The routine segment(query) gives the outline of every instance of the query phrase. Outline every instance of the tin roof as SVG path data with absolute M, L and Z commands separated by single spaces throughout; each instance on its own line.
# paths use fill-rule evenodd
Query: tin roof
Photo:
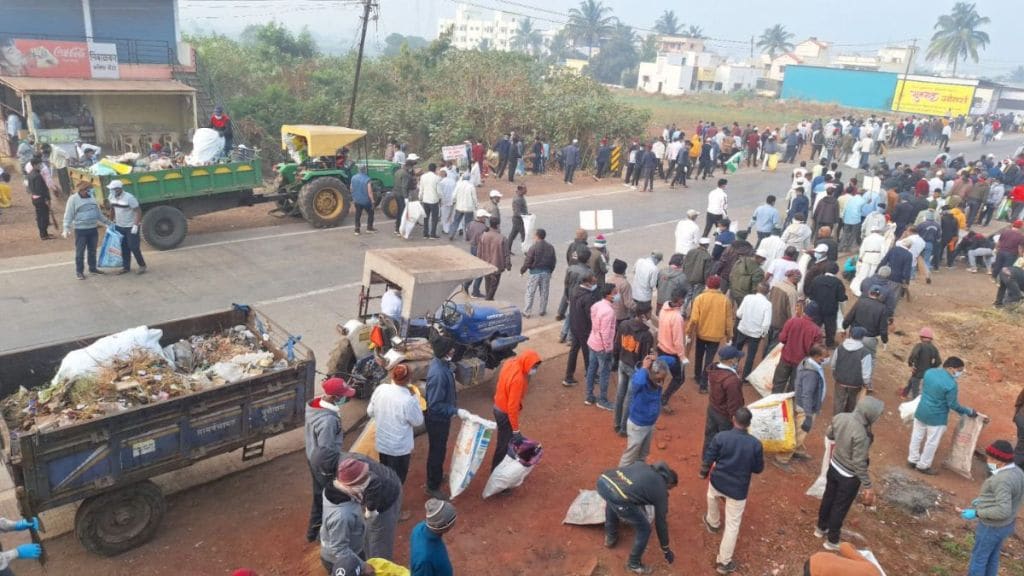
M 192 93 L 196 90 L 189 85 L 173 80 L 139 80 L 93 79 L 44 78 L 15 76 L 0 76 L 0 83 L 6 84 L 18 93 L 121 93 L 125 92 L 148 93 Z

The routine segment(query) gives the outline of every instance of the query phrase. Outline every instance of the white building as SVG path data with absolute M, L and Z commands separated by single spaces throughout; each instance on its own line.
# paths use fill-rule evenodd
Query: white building
M 705 88 L 710 89 L 714 85 L 715 69 L 722 60 L 711 52 L 691 52 L 659 54 L 655 62 L 642 62 L 639 67 L 638 89 L 651 93 L 659 93 L 669 95 L 679 95 Z
M 767 69 L 767 77 L 772 80 L 780 82 L 784 79 L 785 67 L 796 64 L 818 66 L 832 66 L 831 44 L 820 41 L 816 37 L 812 37 L 795 45 L 793 50 L 779 55 L 773 58 L 763 54 L 761 59 L 763 64 Z
M 756 65 L 724 63 L 715 68 L 714 85 L 713 90 L 726 93 L 744 90 L 755 90 L 758 85 L 758 81 L 764 77 L 764 70 Z
M 833 62 L 833 66 L 846 69 L 865 70 L 901 73 L 906 70 L 908 61 L 913 59 L 915 51 L 913 47 L 890 47 L 881 48 L 877 53 L 868 55 L 846 54 L 837 56 Z
M 495 11 L 479 9 L 462 4 L 457 4 L 455 18 L 439 18 L 438 29 L 438 35 L 452 30 L 452 44 L 456 49 L 469 50 L 485 48 L 495 50 L 508 51 L 512 50 L 512 41 L 519 24 L 519 17 Z

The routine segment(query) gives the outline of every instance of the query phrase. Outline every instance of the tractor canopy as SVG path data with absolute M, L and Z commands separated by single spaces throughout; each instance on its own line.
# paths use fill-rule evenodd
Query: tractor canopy
M 305 141 L 305 152 L 309 157 L 334 156 L 338 150 L 361 139 L 366 135 L 365 131 L 350 128 L 335 126 L 309 125 L 281 125 L 281 141 L 283 151 L 295 147 L 294 140 L 297 136 Z

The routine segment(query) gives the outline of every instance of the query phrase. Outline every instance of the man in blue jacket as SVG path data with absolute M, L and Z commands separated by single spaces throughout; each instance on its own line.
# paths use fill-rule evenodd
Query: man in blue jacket
M 643 359 L 641 368 L 634 373 L 629 385 L 628 419 L 627 424 L 627 445 L 619 463 L 620 469 L 638 461 L 645 461 L 649 453 L 653 429 L 661 410 L 662 391 L 671 378 L 671 368 L 679 361 L 671 356 L 660 356 L 656 358 L 653 353 Z
M 624 522 L 634 526 L 635 538 L 626 567 L 629 573 L 650 574 L 652 569 L 642 564 L 641 560 L 650 536 L 652 522 L 648 521 L 644 508 L 649 505 L 654 507 L 654 524 L 663 554 L 668 564 L 673 564 L 675 556 L 669 545 L 669 535 L 667 523 L 668 507 L 668 491 L 678 484 L 678 475 L 662 461 L 651 465 L 641 462 L 637 462 L 628 466 L 606 471 L 597 480 L 597 492 L 606 501 L 605 548 L 613 548 L 617 544 L 619 523 Z
M 978 415 L 977 411 L 959 404 L 957 379 L 963 374 L 965 364 L 959 357 L 951 356 L 944 361 L 941 368 L 933 368 L 925 372 L 920 400 L 914 416 L 913 430 L 908 452 L 908 466 L 928 475 L 939 474 L 931 466 L 937 449 L 948 423 L 949 410 L 974 418 Z
M 763 449 L 760 441 L 747 432 L 752 420 L 752 414 L 748 408 L 740 407 L 733 416 L 734 429 L 716 434 L 705 454 L 700 474 L 701 478 L 707 478 L 709 471 L 711 477 L 707 493 L 708 510 L 703 519 L 706 529 L 712 533 L 718 533 L 722 527 L 718 499 L 725 499 L 725 529 L 716 562 L 716 571 L 720 574 L 730 574 L 738 569 L 733 556 L 741 524 L 752 475 L 761 473 L 764 469 Z
M 450 361 L 454 346 L 452 339 L 445 337 L 436 337 L 432 343 L 434 357 L 429 365 L 426 381 L 426 392 L 427 406 L 425 422 L 429 443 L 427 462 L 427 478 L 426 491 L 431 497 L 443 500 L 447 498 L 441 490 L 444 462 L 446 457 L 451 418 L 460 413 L 457 404 L 455 380 Z

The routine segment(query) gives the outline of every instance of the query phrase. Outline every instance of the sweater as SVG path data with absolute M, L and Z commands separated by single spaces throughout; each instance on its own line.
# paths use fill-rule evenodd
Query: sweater
M 839 309 L 840 303 L 844 302 L 848 299 L 845 286 L 839 278 L 832 274 L 825 273 L 813 279 L 807 294 L 818 306 L 823 317 L 835 316 Z
M 743 383 L 735 370 L 720 364 L 718 364 L 708 370 L 709 394 L 709 402 L 708 407 L 727 420 L 731 419 L 738 409 L 745 404 L 742 389 Z
M 914 415 L 915 419 L 928 426 L 946 426 L 948 422 L 948 412 L 952 410 L 967 416 L 976 416 L 977 412 L 970 408 L 961 405 L 958 401 L 958 387 L 956 379 L 943 368 L 933 368 L 928 370 L 924 374 L 920 400 Z
M 366 410 L 367 416 L 373 418 L 376 424 L 375 447 L 378 452 L 392 456 L 403 456 L 411 453 L 414 446 L 414 428 L 423 425 L 424 419 L 418 397 L 404 386 L 391 383 L 384 383 L 375 389 Z
M 681 358 L 685 355 L 685 343 L 686 323 L 679 308 L 674 308 L 667 302 L 662 308 L 658 316 L 657 348 L 663 352 Z
M 927 370 L 941 366 L 941 358 L 938 350 L 934 344 L 930 341 L 922 341 L 914 346 L 908 358 L 908 364 L 913 370 L 913 378 L 922 378 Z
M 95 229 L 100 222 L 108 227 L 113 227 L 113 223 L 103 215 L 95 198 L 91 195 L 84 197 L 77 193 L 69 197 L 66 204 L 63 225 L 63 230 L 82 230 Z
M 842 324 L 844 329 L 859 326 L 865 328 L 867 337 L 876 337 L 881 339 L 883 343 L 888 343 L 888 324 L 889 314 L 885 303 L 880 300 L 868 297 L 861 297 L 847 313 Z
M 710 342 L 724 342 L 732 340 L 734 327 L 735 310 L 732 300 L 718 290 L 707 290 L 696 297 L 692 303 L 690 319 L 687 329 L 687 333 L 702 340 Z
M 864 488 L 871 488 L 871 479 L 868 472 L 870 447 L 873 441 L 871 426 L 880 416 L 884 407 L 883 402 L 870 395 L 859 401 L 853 412 L 835 415 L 826 436 L 835 442 L 831 463 L 836 469 L 849 475 L 858 477 Z
M 812 345 L 822 340 L 822 330 L 807 315 L 803 315 L 789 319 L 780 332 L 778 341 L 784 344 L 781 354 L 781 360 L 792 366 L 796 366 L 806 358 Z
M 453 576 L 454 572 L 446 546 L 441 536 L 430 530 L 425 521 L 421 521 L 413 529 L 410 538 L 410 576 Z
M 587 345 L 590 350 L 600 353 L 610 353 L 614 351 L 616 320 L 616 315 L 611 303 L 606 297 L 596 301 L 590 309 L 591 321 L 591 329 L 587 341 Z
M 1014 523 L 1024 500 L 1024 471 L 1011 463 L 1000 468 L 983 483 L 975 505 L 978 517 L 981 522 L 992 527 L 1003 527 Z
M 812 358 L 807 358 L 797 367 L 795 389 L 795 404 L 804 411 L 808 418 L 819 413 L 826 394 L 826 388 L 823 368 Z
M 342 451 L 343 434 L 339 412 L 337 407 L 325 402 L 318 396 L 307 404 L 305 410 L 305 448 L 307 460 L 312 462 L 313 453 L 316 448 L 321 448 L 337 452 Z
M 716 434 L 713 438 L 704 457 L 703 466 L 705 470 L 713 466 L 710 477 L 711 486 L 732 500 L 746 500 L 752 475 L 761 473 L 764 468 L 763 448 L 760 441 L 745 430 L 735 428 Z
M 848 338 L 836 349 L 832 356 L 833 376 L 836 384 L 852 387 L 865 387 L 872 390 L 871 379 L 873 364 L 873 358 L 869 351 L 864 345 L 862 341 Z
M 573 338 L 580 342 L 584 342 L 589 339 L 592 328 L 590 309 L 596 303 L 598 295 L 595 286 L 587 287 L 580 285 L 574 289 L 570 298 L 569 328 Z
M 659 310 L 664 304 L 664 303 L 671 299 L 671 295 L 677 290 L 681 291 L 685 294 L 689 289 L 687 277 L 682 268 L 669 267 L 660 271 L 657 283 L 657 306 Z
M 644 321 L 639 318 L 634 317 L 622 321 L 618 326 L 616 335 L 618 359 L 621 364 L 632 367 L 636 366 L 653 349 L 654 339 L 650 329 Z
M 660 413 L 662 397 L 662 388 L 655 383 L 650 377 L 648 370 L 643 367 L 635 371 L 629 385 L 630 402 L 629 407 L 629 419 L 634 425 L 645 427 L 654 425 Z M 663 357 L 667 362 L 670 357 Z M 676 362 L 675 358 L 671 358 L 672 362 Z

